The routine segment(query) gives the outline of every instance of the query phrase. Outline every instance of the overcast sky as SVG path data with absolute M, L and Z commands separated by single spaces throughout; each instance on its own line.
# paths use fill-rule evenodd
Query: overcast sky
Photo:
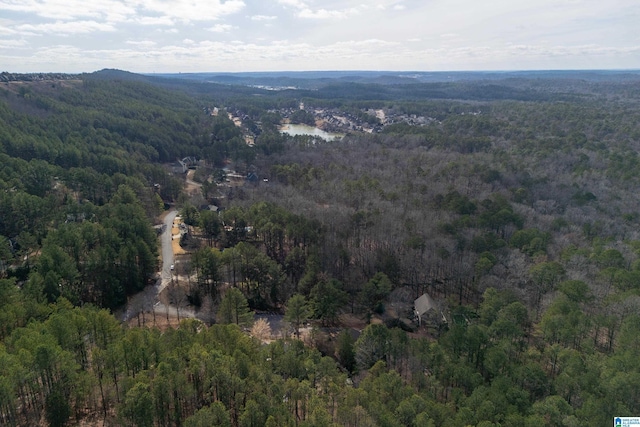
M 0 0 L 0 71 L 21 72 L 89 72 L 105 68 L 115 68 L 136 72 L 157 72 L 349 70 L 394 70 L 417 71 L 454 70 L 607 69 L 640 69 L 640 0 L 373 0 L 365 1 L 339 0 Z

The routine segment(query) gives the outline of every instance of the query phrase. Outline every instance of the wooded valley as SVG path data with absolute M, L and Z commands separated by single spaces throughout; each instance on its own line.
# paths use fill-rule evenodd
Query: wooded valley
M 1 425 L 200 426 L 609 426 L 614 416 L 640 416 L 640 157 L 640 73 L 575 73 L 481 77 L 449 82 L 409 82 L 388 77 L 328 78 L 296 82 L 295 77 L 213 83 L 190 76 L 145 76 L 106 69 L 92 74 L 19 76 L 3 73 L 0 88 L 0 416 Z M 167 304 L 195 313 L 175 327 L 157 327 L 154 307 L 136 307 L 138 322 L 122 322 L 115 316 L 135 295 L 161 281 L 161 248 L 155 226 L 174 208 L 184 224 L 180 242 L 184 250 L 171 267 L 171 285 L 166 292 Z M 346 134 L 334 140 L 280 132 L 282 123 L 303 123 Z M 414 300 L 427 293 L 434 306 L 419 319 L 414 312 Z M 279 333 L 255 313 L 281 319 L 284 327 Z M 176 160 L 196 159 L 188 173 Z M 152 311 L 153 323 L 139 320 Z

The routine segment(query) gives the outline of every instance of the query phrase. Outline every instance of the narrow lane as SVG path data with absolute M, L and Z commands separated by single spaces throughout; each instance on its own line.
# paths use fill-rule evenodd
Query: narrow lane
M 162 267 L 158 279 L 154 285 L 147 286 L 145 289 L 138 293 L 129 297 L 124 308 L 113 313 L 119 320 L 125 322 L 135 317 L 141 312 L 151 313 L 153 311 L 157 315 L 166 315 L 167 313 L 172 317 L 177 317 L 177 308 L 165 304 L 159 300 L 159 295 L 171 282 L 173 273 L 170 266 L 174 264 L 174 256 L 172 244 L 172 233 L 173 223 L 177 215 L 177 211 L 173 209 L 167 213 L 164 219 L 165 228 L 163 232 L 160 236 L 162 261 Z M 195 317 L 195 313 L 191 310 L 184 308 L 180 308 L 180 318 Z
M 171 273 L 172 275 L 171 267 L 174 263 L 174 255 L 172 245 L 172 231 L 173 223 L 177 215 L 177 211 L 173 208 L 165 217 L 164 221 L 165 229 L 161 236 L 161 247 L 162 261 L 161 280 L 156 285 L 158 295 L 171 281 Z

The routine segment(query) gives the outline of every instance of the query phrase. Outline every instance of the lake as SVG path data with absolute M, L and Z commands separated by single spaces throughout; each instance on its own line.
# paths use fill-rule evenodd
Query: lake
M 284 124 L 280 129 L 281 133 L 286 133 L 292 136 L 299 135 L 306 135 L 317 136 L 323 139 L 328 141 L 337 138 L 341 138 L 345 135 L 342 134 L 327 132 L 319 128 L 303 124 Z

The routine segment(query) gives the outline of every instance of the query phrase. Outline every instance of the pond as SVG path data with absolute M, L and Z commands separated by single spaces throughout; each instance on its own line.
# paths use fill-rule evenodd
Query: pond
M 345 135 L 342 134 L 327 132 L 319 128 L 303 124 L 284 124 L 280 129 L 281 133 L 286 133 L 292 136 L 301 135 L 308 135 L 317 136 L 323 139 L 328 141 L 332 140 L 336 138 L 340 139 Z

